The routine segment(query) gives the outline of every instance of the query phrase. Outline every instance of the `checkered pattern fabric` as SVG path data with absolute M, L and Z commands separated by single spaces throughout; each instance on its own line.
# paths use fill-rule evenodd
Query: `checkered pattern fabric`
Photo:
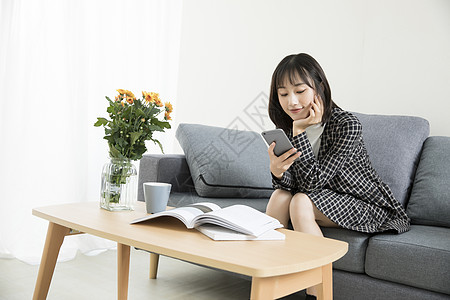
M 293 163 L 280 180 L 273 176 L 273 188 L 287 190 L 294 194 L 299 192 L 307 194 L 316 207 L 333 222 L 344 228 L 367 233 L 380 232 L 391 230 L 399 233 L 409 231 L 410 221 L 401 205 L 394 197 L 390 189 L 380 178 L 372 167 L 363 141 L 361 124 L 357 118 L 348 112 L 335 108 L 330 120 L 326 125 L 322 135 L 318 158 L 314 157 L 313 151 L 305 132 L 294 137 L 290 136 L 293 146 L 302 153 L 299 160 Z

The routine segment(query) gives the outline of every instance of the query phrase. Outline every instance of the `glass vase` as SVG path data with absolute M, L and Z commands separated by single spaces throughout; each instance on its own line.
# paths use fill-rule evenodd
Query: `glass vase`
M 135 166 L 130 159 L 123 159 L 111 158 L 109 162 L 104 165 L 101 178 L 101 184 L 100 207 L 107 210 L 111 211 L 134 210 L 134 205 L 137 199 L 137 184 L 138 180 L 137 175 L 137 171 Z

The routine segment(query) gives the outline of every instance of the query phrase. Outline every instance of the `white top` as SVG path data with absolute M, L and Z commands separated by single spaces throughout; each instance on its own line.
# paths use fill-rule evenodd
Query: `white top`
M 316 159 L 318 158 L 318 153 L 320 148 L 321 140 L 321 136 L 323 132 L 325 125 L 322 126 L 322 122 L 318 124 L 312 125 L 308 127 L 305 129 L 308 140 L 309 140 L 313 150 L 313 153 Z

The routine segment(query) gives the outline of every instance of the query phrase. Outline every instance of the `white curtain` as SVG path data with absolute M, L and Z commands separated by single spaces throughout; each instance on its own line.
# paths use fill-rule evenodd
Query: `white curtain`
M 0 139 L 0 257 L 14 257 L 32 264 L 39 263 L 49 222 L 31 215 L 32 208 L 47 205 L 74 202 L 99 201 L 100 175 L 102 166 L 107 160 L 108 152 L 103 129 L 92 126 L 98 117 L 106 117 L 107 102 L 105 96 L 115 97 L 117 88 L 127 89 L 141 96 L 141 90 L 159 92 L 163 101 L 171 101 L 175 110 L 172 118 L 176 117 L 176 96 L 182 1 L 178 0 L 42 0 L 38 1 L 2 0 L 0 4 Z M 114 243 L 87 235 L 67 237 L 61 249 L 59 260 L 73 259 L 77 251 L 92 253 L 98 250 L 114 247 Z M 171 152 L 174 134 L 172 130 L 158 136 L 167 152 Z M 149 152 L 159 153 L 159 148 L 149 143 Z

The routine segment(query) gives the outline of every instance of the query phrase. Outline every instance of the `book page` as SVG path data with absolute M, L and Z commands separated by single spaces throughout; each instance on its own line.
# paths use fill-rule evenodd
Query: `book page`
M 259 236 L 264 233 L 270 230 L 283 227 L 278 220 L 263 213 L 255 209 L 245 205 L 234 205 L 215 211 L 214 211 L 195 217 L 194 221 L 196 226 L 208 223 L 225 227 L 236 231 L 255 236 Z
M 180 220 L 184 223 L 187 228 L 194 228 L 194 219 L 198 216 L 207 213 L 222 209 L 217 205 L 212 203 L 204 202 L 200 202 L 202 203 L 197 203 L 187 206 L 176 208 L 170 210 L 148 215 L 144 217 L 133 220 L 130 224 L 133 224 L 163 216 L 171 216 L 176 218 Z
M 214 240 L 221 241 L 225 241 L 248 240 L 248 241 L 257 240 L 274 241 L 285 240 L 285 234 L 282 233 L 274 229 L 268 231 L 264 233 L 259 236 L 254 236 L 245 234 L 229 229 L 215 225 L 209 224 L 205 224 L 200 226 L 196 227 L 196 229 L 204 234 Z

